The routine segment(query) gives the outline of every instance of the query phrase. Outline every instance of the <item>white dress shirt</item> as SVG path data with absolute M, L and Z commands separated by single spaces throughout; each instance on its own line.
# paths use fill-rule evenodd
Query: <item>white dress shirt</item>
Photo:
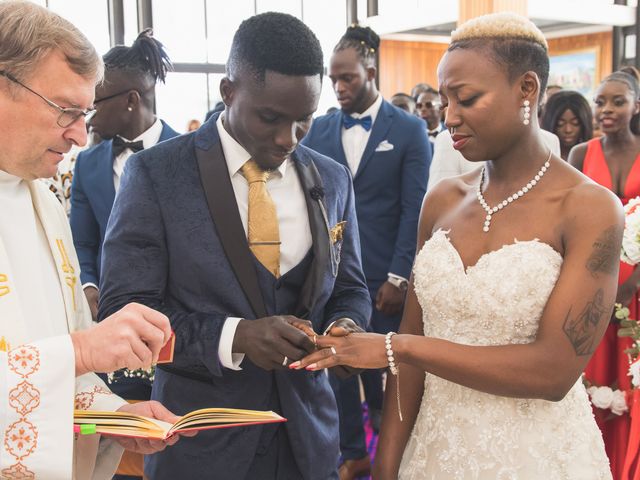
M 356 125 L 348 129 L 342 126 L 342 135 L 341 139 L 346 159 L 353 177 L 356 174 L 371 133 L 371 128 L 368 132 L 360 125 Z M 379 93 L 377 98 L 369 108 L 360 114 L 356 113 L 351 114 L 352 117 L 357 119 L 371 115 L 372 123 L 372 129 L 375 122 L 382 103 L 382 97 Z
M 133 142 L 141 140 L 145 149 L 150 147 L 158 143 L 161 135 L 163 126 L 161 120 L 157 118 L 151 127 L 134 139 L 130 140 L 120 136 L 124 140 L 128 142 Z M 133 154 L 132 150 L 127 148 L 119 155 L 114 159 L 113 166 L 113 179 L 116 193 L 119 189 L 120 179 L 127 160 Z
M 275 204 L 279 227 L 280 244 L 280 271 L 282 276 L 301 262 L 312 247 L 312 238 L 307 211 L 306 198 L 292 158 L 289 158 L 269 176 L 266 187 Z M 249 153 L 226 131 L 223 125 L 223 115 L 219 116 L 216 124 L 244 231 L 247 235 L 249 185 L 240 170 L 251 157 Z M 225 367 L 238 370 L 245 354 L 232 354 L 232 346 L 236 328 L 241 318 L 228 317 L 223 327 L 218 351 L 220 362 Z

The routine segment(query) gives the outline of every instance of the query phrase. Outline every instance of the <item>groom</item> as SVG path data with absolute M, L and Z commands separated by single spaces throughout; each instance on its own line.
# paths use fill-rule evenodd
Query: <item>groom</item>
M 151 457 L 146 464 L 146 475 L 156 480 L 180 478 L 336 480 L 339 445 L 336 403 L 324 373 L 290 371 L 286 366 L 314 348 L 312 340 L 289 323 L 296 318 L 308 319 L 315 332 L 324 332 L 333 322 L 350 329 L 364 326 L 370 314 L 370 299 L 362 272 L 352 184 L 347 168 L 298 144 L 309 127 L 320 97 L 323 68 L 321 46 L 311 30 L 293 16 L 267 12 L 244 21 L 236 33 L 220 90 L 226 108 L 193 133 L 164 142 L 131 157 L 108 226 L 103 255 L 103 282 L 100 317 L 133 300 L 158 308 L 168 315 L 177 338 L 174 362 L 157 370 L 152 395 L 180 414 L 203 407 L 229 407 L 278 411 L 289 420 L 283 425 L 212 430 L 182 442 L 182 448 Z

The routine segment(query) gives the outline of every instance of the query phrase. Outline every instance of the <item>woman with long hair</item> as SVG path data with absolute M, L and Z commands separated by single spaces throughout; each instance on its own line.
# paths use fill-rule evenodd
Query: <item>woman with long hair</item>
M 552 95 L 545 105 L 541 121 L 541 128 L 555 134 L 560 141 L 561 151 L 561 157 L 566 161 L 570 151 L 575 145 L 591 140 L 593 134 L 593 118 L 591 108 L 584 96 L 575 91 L 563 90 Z

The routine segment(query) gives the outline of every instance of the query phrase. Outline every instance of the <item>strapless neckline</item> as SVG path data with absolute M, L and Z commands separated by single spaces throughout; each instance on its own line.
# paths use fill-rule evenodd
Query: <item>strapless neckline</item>
M 471 265 L 466 266 L 458 250 L 448 236 L 449 230 L 438 229 L 433 234 L 430 240 L 434 240 L 437 236 L 442 237 L 458 261 L 459 266 L 463 273 L 468 276 L 471 270 L 474 270 L 486 262 L 493 256 L 500 254 L 502 252 L 524 244 L 537 244 L 547 248 L 556 255 L 560 260 L 564 257 L 554 248 L 551 245 L 536 238 L 522 241 L 515 239 L 513 243 L 505 244 L 498 248 L 484 253 Z

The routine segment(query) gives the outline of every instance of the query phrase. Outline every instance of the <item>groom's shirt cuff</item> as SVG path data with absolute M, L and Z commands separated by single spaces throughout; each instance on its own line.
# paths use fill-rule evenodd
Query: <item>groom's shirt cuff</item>
M 222 329 L 219 343 L 218 354 L 220 362 L 226 368 L 234 370 L 242 370 L 240 365 L 244 359 L 245 355 L 244 353 L 233 353 L 232 348 L 236 330 L 238 324 L 243 318 L 232 317 L 228 317 L 225 322 Z

